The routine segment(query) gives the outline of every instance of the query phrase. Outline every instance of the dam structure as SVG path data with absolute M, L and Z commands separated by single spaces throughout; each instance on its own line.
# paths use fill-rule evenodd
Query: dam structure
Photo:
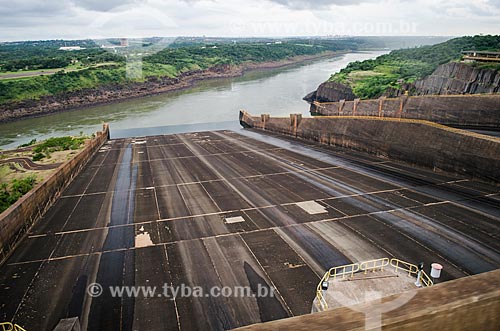
M 500 93 L 492 93 L 494 94 L 446 95 L 404 96 L 393 98 L 382 97 L 378 99 L 370 99 L 366 100 L 356 99 L 350 101 L 342 100 L 335 102 L 321 102 L 315 101 L 311 103 L 310 110 L 312 115 L 333 116 L 364 116 L 384 118 L 392 118 L 425 120 L 440 124 L 459 128 L 500 131 Z
M 246 129 L 202 132 L 117 139 L 106 139 L 107 134 L 102 134 L 92 153 L 61 187 L 48 209 L 33 216 L 33 224 L 9 243 L 9 251 L 0 267 L 0 322 L 14 323 L 27 330 L 53 330 L 61 321 L 86 330 L 225 330 L 253 325 L 266 329 L 267 322 L 304 315 L 320 322 L 329 311 L 310 315 L 317 287 L 325 272 L 333 267 L 386 258 L 424 264 L 426 272 L 433 262 L 444 266 L 440 279 L 430 288 L 416 290 L 423 301 L 435 289 L 455 308 L 449 312 L 463 315 L 462 307 L 476 311 L 481 308 L 490 324 L 498 327 L 498 318 L 490 317 L 498 302 L 498 280 L 500 264 L 500 190 L 498 184 L 498 139 L 469 133 L 464 140 L 476 147 L 466 163 L 457 166 L 463 160 L 448 156 L 467 145 L 446 144 L 441 153 L 414 145 L 393 149 L 375 141 L 371 149 L 345 134 L 351 123 L 328 118 L 308 119 L 296 115 L 286 118 L 258 117 L 242 111 L 239 121 Z M 168 296 L 157 292 L 118 296 L 111 288 L 124 287 L 199 288 L 205 295 L 215 288 L 247 288 L 247 295 Z M 408 122 L 414 129 L 431 128 L 429 138 L 453 139 L 460 132 L 420 123 Z M 370 140 L 371 128 L 380 134 L 389 121 L 364 122 L 365 139 Z M 468 279 L 471 287 L 458 292 L 456 282 Z M 23 218 L 10 217 L 11 229 Z M 425 162 L 418 163 L 409 156 L 415 154 Z M 360 328 L 364 321 L 358 316 L 354 320 Z M 311 330 L 316 328 L 310 319 L 307 324 Z M 422 301 L 411 301 L 422 308 Z M 421 329 L 417 321 L 412 330 Z M 271 295 L 258 295 L 261 290 Z M 334 140 L 340 133 L 343 140 Z

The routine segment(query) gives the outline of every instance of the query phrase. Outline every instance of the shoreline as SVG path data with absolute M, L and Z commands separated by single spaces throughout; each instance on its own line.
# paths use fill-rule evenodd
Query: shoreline
M 193 87 L 199 82 L 204 81 L 240 77 L 249 72 L 273 70 L 302 64 L 311 61 L 336 57 L 351 52 L 334 52 L 330 51 L 319 54 L 306 56 L 298 56 L 284 60 L 258 63 L 254 62 L 241 64 L 236 66 L 225 65 L 193 72 L 188 72 L 176 78 L 158 77 L 152 77 L 144 82 L 119 85 L 110 85 L 70 92 L 54 96 L 45 96 L 37 100 L 27 100 L 0 105 L 0 123 L 8 123 L 30 118 L 40 117 L 56 113 L 82 110 L 90 107 L 111 104 L 142 97 L 158 95 L 170 92 L 179 91 Z

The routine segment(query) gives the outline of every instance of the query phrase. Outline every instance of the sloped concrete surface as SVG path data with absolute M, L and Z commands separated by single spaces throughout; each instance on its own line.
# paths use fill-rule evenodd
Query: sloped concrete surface
M 4 264 L 0 268 L 0 320 L 14 322 L 29 330 L 51 330 L 64 318 L 78 317 L 83 330 L 224 330 L 309 313 L 320 276 L 332 266 L 392 255 L 408 262 L 441 263 L 444 267 L 441 280 L 445 281 L 497 269 L 500 265 L 499 187 L 440 172 L 436 172 L 363 154 L 249 130 L 240 132 L 223 131 L 129 139 L 111 140 L 100 149 Z M 255 293 L 258 286 L 275 290 L 275 297 L 205 297 L 175 298 L 155 297 L 115 298 L 106 291 L 93 299 L 86 290 L 91 283 L 99 283 L 105 288 L 116 285 L 157 286 L 201 286 L 205 291 L 215 286 L 246 286 Z M 315 201 L 326 209 L 325 213 L 308 213 L 296 203 Z M 233 217 L 242 217 L 244 222 L 226 222 Z

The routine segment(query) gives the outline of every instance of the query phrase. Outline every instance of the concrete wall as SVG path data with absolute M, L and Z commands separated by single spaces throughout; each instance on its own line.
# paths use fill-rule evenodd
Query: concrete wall
M 416 91 L 419 95 L 440 94 L 464 94 L 493 93 L 500 92 L 500 71 L 492 69 L 479 68 L 467 63 L 451 62 L 440 66 L 430 75 L 422 79 L 415 82 Z
M 109 126 L 105 124 L 102 132 L 97 132 L 96 137 L 89 142 L 82 151 L 73 158 L 62 165 L 53 173 L 41 183 L 20 199 L 16 203 L 0 214 L 0 265 L 7 258 L 11 250 L 25 234 L 28 230 L 48 209 L 66 187 L 95 153 L 107 140 L 109 136 Z
M 467 175 L 496 183 L 500 182 L 500 139 L 476 134 L 466 131 L 451 128 L 430 122 L 417 120 L 380 118 L 376 117 L 327 117 L 301 118 L 301 115 L 290 115 L 290 118 L 273 118 L 268 116 L 254 117 L 245 112 L 240 112 L 240 119 L 243 126 L 257 128 L 293 136 L 326 144 L 334 145 L 366 152 L 384 157 L 403 161 L 418 165 Z
M 394 330 L 419 331 L 427 330 L 454 331 L 468 331 L 472 330 L 493 331 L 500 329 L 500 270 L 495 270 L 487 273 L 466 277 L 425 288 L 413 290 L 415 296 L 407 303 L 403 305 L 396 305 L 395 309 L 383 314 L 379 330 L 390 331 Z M 351 309 L 344 307 L 328 311 L 254 325 L 237 329 L 243 331 L 286 330 L 309 331 L 322 330 L 355 331 L 375 330 L 365 326 L 365 314 L 358 311 L 374 312 L 375 308 L 383 308 L 378 304 L 363 303 L 355 306 Z M 400 295 L 394 295 L 383 299 L 384 302 L 394 302 Z
M 79 319 L 78 317 L 72 317 L 74 318 L 70 318 L 62 319 L 53 330 L 54 331 L 80 331 L 81 329 Z
M 328 116 L 371 116 L 401 118 L 416 119 L 422 119 L 442 124 L 463 127 L 492 128 L 500 128 L 500 94 L 487 94 L 483 95 L 440 95 L 391 98 L 386 98 L 367 100 L 344 101 L 329 103 L 323 103 L 315 102 L 311 104 L 311 112 L 316 114 Z

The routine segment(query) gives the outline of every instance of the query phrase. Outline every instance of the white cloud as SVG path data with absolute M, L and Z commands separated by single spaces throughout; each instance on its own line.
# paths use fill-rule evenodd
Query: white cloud
M 238 37 L 243 36 L 273 36 L 341 34 L 360 35 L 471 35 L 481 33 L 499 33 L 500 0 L 381 0 L 318 0 L 234 0 L 230 1 L 216 0 L 78 0 L 25 0 L 15 6 L 5 0 L 0 0 L 0 40 L 70 38 L 88 38 L 98 36 L 112 37 L 121 36 L 186 36 L 197 35 Z
M 344 6 L 356 4 L 373 1 L 374 0 L 268 0 L 274 2 L 275 2 L 287 7 L 294 9 L 322 9 L 329 8 L 333 6 Z
M 93 11 L 98 11 L 103 12 L 108 11 L 124 6 L 132 4 L 140 4 L 146 2 L 142 0 L 104 0 L 106 1 L 98 0 L 71 0 L 76 6 L 84 8 Z

